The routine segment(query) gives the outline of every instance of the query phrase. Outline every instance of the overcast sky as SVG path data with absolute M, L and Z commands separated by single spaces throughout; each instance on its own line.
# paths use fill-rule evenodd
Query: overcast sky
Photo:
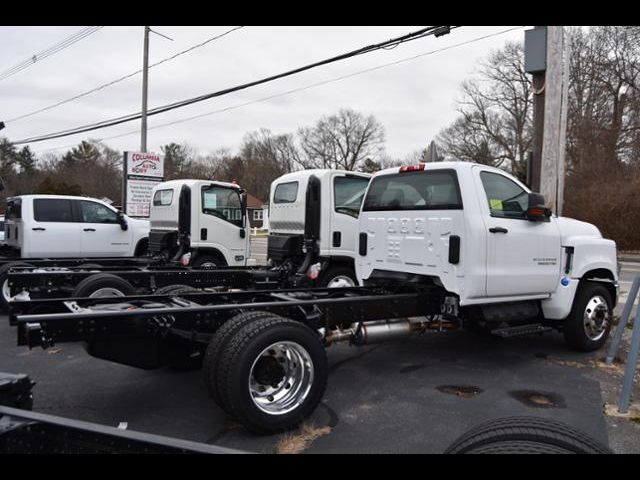
M 148 151 L 159 151 L 161 145 L 171 142 L 186 142 L 202 154 L 221 148 L 236 149 L 246 132 L 266 127 L 276 134 L 292 132 L 344 107 L 375 116 L 385 126 L 387 153 L 399 159 L 425 146 L 444 127 L 454 119 L 460 82 L 472 74 L 479 60 L 509 40 L 523 40 L 523 28 L 478 41 L 473 40 L 512 28 L 508 26 L 464 26 L 441 38 L 429 37 L 308 71 L 298 75 L 149 118 L 150 127 L 251 102 L 257 102 L 175 125 L 149 130 Z M 53 132 L 140 111 L 141 75 L 46 112 L 13 123 L 7 120 L 68 98 L 139 69 L 142 63 L 143 26 L 108 26 L 66 49 L 0 82 L 0 121 L 6 121 L 6 128 L 0 134 L 14 140 Z M 333 26 L 293 27 L 249 26 L 150 70 L 149 108 L 244 83 L 388 39 L 421 28 L 416 26 L 366 27 Z M 0 26 L 0 73 L 79 31 L 81 26 Z M 234 26 L 151 26 L 175 41 L 170 41 L 155 35 L 151 37 L 150 64 L 228 30 Z M 31 144 L 33 151 L 44 153 L 53 148 L 72 145 L 87 137 L 102 139 L 109 145 L 120 150 L 138 150 L 140 120 L 86 134 Z M 267 97 L 444 48 L 449 46 L 453 48 L 359 75 L 264 101 L 257 101 Z M 133 135 L 110 138 L 129 132 Z

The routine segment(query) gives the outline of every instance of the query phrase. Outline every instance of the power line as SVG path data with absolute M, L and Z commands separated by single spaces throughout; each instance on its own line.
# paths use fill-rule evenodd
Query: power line
M 0 73 L 0 81 L 5 79 L 20 72 L 34 64 L 43 60 L 67 48 L 81 40 L 89 36 L 103 28 L 103 26 L 89 26 L 46 49 L 35 54 L 21 62 Z
M 282 92 L 239 104 L 208 112 L 149 127 L 149 131 L 191 121 L 205 117 L 238 109 L 250 105 L 264 102 L 296 93 L 361 75 L 386 68 L 415 60 L 427 56 L 461 47 L 480 41 L 525 28 L 524 25 L 477 37 L 469 40 L 394 61 L 351 73 Z M 141 129 L 98 139 L 96 141 L 104 141 L 139 134 Z M 77 143 L 68 145 L 41 150 L 35 153 L 40 154 L 46 152 L 71 148 L 77 146 Z
M 383 42 L 365 47 L 278 74 L 255 81 L 207 94 L 176 102 L 149 110 L 147 114 L 149 116 L 158 114 L 204 101 L 213 98 L 218 97 L 290 76 L 315 68 L 395 45 L 419 39 L 431 35 L 444 35 L 443 27 L 447 32 L 456 27 L 433 26 L 416 31 Z M 16 145 L 43 141 L 96 130 L 136 120 L 142 117 L 140 113 L 135 113 L 84 126 L 20 140 L 12 142 Z
M 92 89 L 69 98 L 31 112 L 6 120 L 5 123 L 12 123 L 35 115 L 52 109 L 71 102 L 106 88 L 133 77 L 141 73 L 144 69 L 140 69 Z M 238 26 L 223 33 L 210 38 L 173 55 L 150 65 L 149 68 L 152 68 L 172 60 L 223 37 L 237 30 L 244 28 L 244 26 Z

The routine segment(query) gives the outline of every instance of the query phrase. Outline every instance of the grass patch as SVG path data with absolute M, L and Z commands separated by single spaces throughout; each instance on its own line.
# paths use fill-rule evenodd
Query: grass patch
M 308 448 L 316 439 L 329 434 L 331 431 L 331 427 L 327 426 L 320 428 L 307 424 L 303 424 L 300 428 L 298 432 L 285 434 L 279 441 L 276 447 L 276 454 L 297 454 L 302 452 Z

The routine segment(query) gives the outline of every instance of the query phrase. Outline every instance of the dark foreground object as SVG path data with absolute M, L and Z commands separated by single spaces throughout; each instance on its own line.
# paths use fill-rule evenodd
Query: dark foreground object
M 37 453 L 43 454 L 66 453 L 76 454 L 83 453 L 158 453 L 185 454 L 185 453 L 216 454 L 244 453 L 237 450 L 145 433 L 131 431 L 29 411 L 20 408 L 30 409 L 33 401 L 31 389 L 34 384 L 27 375 L 17 375 L 0 372 L 0 454 L 14 454 Z
M 535 417 L 512 417 L 490 421 L 480 425 L 465 433 L 446 450 L 445 454 L 612 454 L 610 450 L 582 432 L 564 423 Z

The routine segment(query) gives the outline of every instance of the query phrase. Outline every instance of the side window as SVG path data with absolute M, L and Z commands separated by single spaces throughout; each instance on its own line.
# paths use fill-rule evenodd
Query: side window
M 296 201 L 298 190 L 298 182 L 289 182 L 277 185 L 274 194 L 274 203 L 293 203 Z
M 154 194 L 153 201 L 153 206 L 167 206 L 171 205 L 173 197 L 173 189 L 168 189 L 166 190 L 159 190 Z
M 34 199 L 34 219 L 38 222 L 74 222 L 71 200 L 63 199 Z
M 336 177 L 334 180 L 334 197 L 335 205 L 334 207 L 336 212 L 346 214 L 356 218 L 358 217 L 364 194 L 369 182 L 369 178 L 357 177 Z
M 117 223 L 117 213 L 103 205 L 89 201 L 81 201 L 81 214 L 83 223 Z
M 243 226 L 240 194 L 234 189 L 222 187 L 213 186 L 202 188 L 202 213 L 215 216 L 240 227 Z
M 494 173 L 483 171 L 480 175 L 492 216 L 504 218 L 522 219 L 526 219 L 526 211 L 528 207 L 528 193 L 513 181 L 502 175 Z

